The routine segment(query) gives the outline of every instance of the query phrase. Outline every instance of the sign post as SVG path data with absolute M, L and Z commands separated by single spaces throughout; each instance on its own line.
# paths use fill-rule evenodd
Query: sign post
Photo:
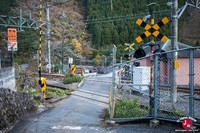
M 17 51 L 17 30 L 14 28 L 9 28 L 7 29 L 8 37 L 8 51 L 12 51 L 12 65 L 14 65 L 14 62 L 13 51 Z

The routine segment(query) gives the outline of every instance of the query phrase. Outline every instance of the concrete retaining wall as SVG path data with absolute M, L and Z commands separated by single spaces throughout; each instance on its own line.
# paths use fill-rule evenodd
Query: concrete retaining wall
M 8 68 L 4 68 L 0 69 L 0 88 L 8 88 L 14 91 L 17 91 L 17 88 L 14 86 L 16 86 L 15 77 L 15 68 L 13 67 L 6 67 Z

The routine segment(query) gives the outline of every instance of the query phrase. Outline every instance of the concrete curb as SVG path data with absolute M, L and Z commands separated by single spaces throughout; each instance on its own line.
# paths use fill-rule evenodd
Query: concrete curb
M 83 79 L 78 85 L 77 87 L 80 88 L 84 83 L 85 79 Z
M 69 96 L 62 96 L 64 97 L 60 97 L 55 99 L 51 101 L 48 101 L 52 104 L 53 104 L 64 99 L 68 97 Z

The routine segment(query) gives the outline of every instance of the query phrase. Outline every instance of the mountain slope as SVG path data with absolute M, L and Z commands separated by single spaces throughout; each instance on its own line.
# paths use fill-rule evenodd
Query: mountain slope
M 187 14 L 187 18 L 185 22 L 184 20 L 183 27 L 180 29 L 181 31 L 179 35 L 179 38 L 180 42 L 193 46 L 200 46 L 200 17 L 199 13 L 200 15 L 200 10 L 193 8 L 192 8 L 188 11 L 191 12 Z

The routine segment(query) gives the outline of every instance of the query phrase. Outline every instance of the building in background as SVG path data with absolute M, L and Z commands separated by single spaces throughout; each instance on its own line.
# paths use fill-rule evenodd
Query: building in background
M 179 66 L 180 66 L 177 70 L 177 85 L 182 86 L 188 86 L 189 84 L 189 50 L 183 50 L 185 51 L 181 51 L 177 52 L 178 56 Z M 159 79 L 160 79 L 159 83 L 160 85 L 164 85 L 169 84 L 170 80 L 170 54 L 167 54 L 165 58 L 160 61 L 159 74 Z M 194 52 L 194 82 L 195 86 L 200 86 L 200 75 L 197 74 L 200 73 L 200 50 L 196 49 Z M 165 43 L 160 43 L 160 46 L 161 50 L 168 51 L 172 50 L 171 49 L 171 41 L 170 39 Z M 144 58 L 146 59 L 139 60 L 137 61 L 140 66 L 150 66 L 150 58 Z M 178 42 L 178 49 L 190 48 L 191 46 Z M 143 47 L 143 48 L 146 53 L 146 55 L 150 55 L 151 51 L 151 48 L 148 46 Z M 160 47 L 156 46 L 154 47 L 154 51 Z M 134 55 L 135 50 L 130 54 Z M 133 57 L 132 59 L 137 59 Z

